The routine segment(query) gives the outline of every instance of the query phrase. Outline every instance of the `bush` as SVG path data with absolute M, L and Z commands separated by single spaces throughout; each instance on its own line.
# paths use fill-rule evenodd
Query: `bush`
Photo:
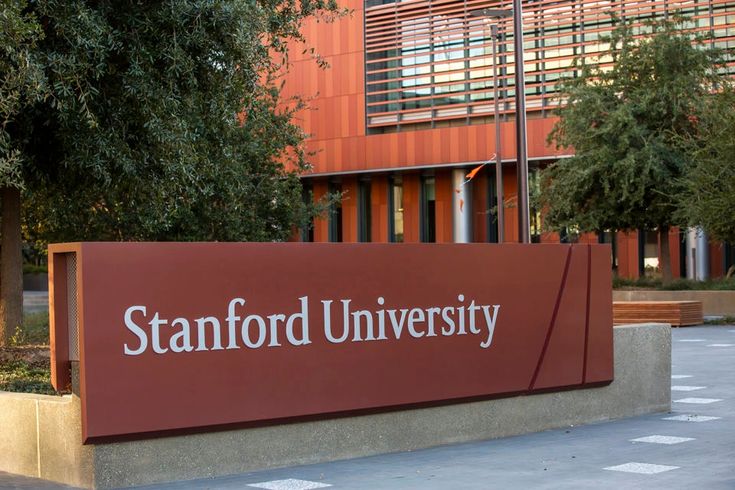
M 640 288 L 653 289 L 661 287 L 662 282 L 660 278 L 654 278 L 645 276 L 635 279 L 619 277 L 613 276 L 613 289 L 630 288 Z
M 0 349 L 0 390 L 4 391 L 47 394 L 52 395 L 56 393 L 50 383 L 50 365 L 48 345 L 49 341 L 49 316 L 47 312 L 25 314 L 23 326 L 10 333 L 8 347 Z
M 50 383 L 50 370 L 49 366 L 31 362 L 16 359 L 7 361 L 0 363 L 0 390 L 6 391 L 17 392 L 45 394 L 50 395 L 57 394 Z
M 24 263 L 23 266 L 23 274 L 43 274 L 48 272 L 48 269 L 46 265 L 38 265 L 34 264 Z
M 677 279 L 665 284 L 659 278 L 643 277 L 636 279 L 613 277 L 613 289 L 633 288 L 663 290 L 675 291 L 680 290 L 735 290 L 735 277 L 712 279 L 705 281 L 696 281 L 684 278 Z
M 726 315 L 722 317 L 716 318 L 708 318 L 703 321 L 707 325 L 735 325 L 735 316 Z

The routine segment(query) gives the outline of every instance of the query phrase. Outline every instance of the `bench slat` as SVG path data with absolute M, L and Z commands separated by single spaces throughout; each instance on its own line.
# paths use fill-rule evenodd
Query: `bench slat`
M 701 301 L 614 301 L 613 306 L 613 324 L 636 323 L 669 323 L 676 326 L 698 325 L 703 323 L 703 310 Z

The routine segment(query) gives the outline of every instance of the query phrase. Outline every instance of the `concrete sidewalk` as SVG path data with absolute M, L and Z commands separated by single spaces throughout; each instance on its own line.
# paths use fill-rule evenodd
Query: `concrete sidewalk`
M 735 326 L 707 326 L 673 330 L 672 371 L 672 412 L 482 442 L 447 446 L 412 452 L 383 455 L 344 461 L 236 475 L 222 478 L 173 483 L 143 487 L 151 489 L 233 489 L 254 488 L 300 490 L 320 488 L 361 489 L 609 488 L 735 489 Z M 70 488 L 40 481 L 0 473 L 0 488 Z
M 25 313 L 32 313 L 44 311 L 48 311 L 49 301 L 49 295 L 48 291 L 23 291 L 23 308 Z

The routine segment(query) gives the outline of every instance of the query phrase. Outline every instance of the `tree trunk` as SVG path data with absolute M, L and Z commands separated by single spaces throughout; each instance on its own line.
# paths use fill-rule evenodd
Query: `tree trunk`
M 664 284 L 671 282 L 673 278 L 671 266 L 671 258 L 669 242 L 669 226 L 658 226 L 658 234 L 660 246 L 660 250 L 661 262 L 660 267 L 662 274 L 662 280 Z
M 2 202 L 2 216 L 0 244 L 0 346 L 5 346 L 8 335 L 13 335 L 17 327 L 22 326 L 23 308 L 21 229 L 21 211 L 20 190 L 10 187 L 3 187 L 0 191 Z

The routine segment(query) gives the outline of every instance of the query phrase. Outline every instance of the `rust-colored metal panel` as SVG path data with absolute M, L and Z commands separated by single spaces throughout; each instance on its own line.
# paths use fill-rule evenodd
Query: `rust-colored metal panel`
M 420 178 L 419 174 L 412 173 L 403 175 L 403 198 L 404 212 L 403 216 L 404 222 L 404 243 L 416 243 L 420 241 Z
M 569 385 L 581 384 L 584 365 L 577 360 L 584 357 L 586 313 L 587 292 L 589 247 L 578 246 L 568 249 L 564 270 L 556 299 L 558 306 L 550 318 L 545 343 L 539 353 L 538 374 L 530 383 L 529 389 L 536 389 L 550 388 L 558 384 L 560 380 Z M 580 284 L 586 286 L 567 289 L 570 284 Z
M 435 177 L 435 217 L 436 243 L 453 243 L 453 197 L 454 189 L 452 188 L 451 171 L 444 170 L 436 172 Z
M 69 254 L 77 253 L 77 247 L 68 247 L 65 253 L 58 252 L 48 261 L 49 267 L 49 319 L 50 323 L 49 336 L 51 356 L 50 362 L 51 372 L 51 383 L 57 391 L 65 391 L 69 389 L 71 384 L 71 371 L 69 333 L 69 301 L 67 261 Z
M 681 242 L 680 231 L 678 227 L 670 227 L 668 234 L 671 270 L 673 278 L 681 277 L 680 258 L 680 246 Z M 716 257 L 710 255 L 710 266 L 713 270 L 711 272 L 711 276 L 716 277 L 723 275 L 722 266 L 723 263 L 722 256 Z M 714 245 L 714 249 L 722 249 L 721 245 Z M 660 248 L 659 249 L 659 263 L 662 263 Z M 715 267 L 720 269 L 719 273 L 714 273 Z
M 634 278 L 639 278 L 638 261 L 638 237 L 637 232 L 618 232 L 617 237 L 618 269 L 618 273 L 621 277 Z
M 709 271 L 710 277 L 723 277 L 727 272 L 724 268 L 724 261 L 723 256 L 724 252 L 722 242 L 708 244 L 709 254 Z M 671 248 L 672 264 L 672 272 L 673 274 L 674 251 L 675 249 L 678 253 L 678 242 L 676 248 Z M 676 263 L 678 269 L 678 259 Z
M 388 232 L 388 220 L 392 218 L 389 216 L 388 199 L 388 181 L 386 177 L 380 176 L 371 178 L 371 241 L 378 243 L 385 243 L 389 241 Z
M 534 391 L 582 386 L 585 376 L 588 384 L 612 381 L 612 321 L 609 261 L 610 248 L 604 245 L 374 244 L 214 243 L 82 243 L 77 257 L 79 269 L 80 389 L 84 442 L 118 436 L 250 422 L 257 422 L 484 397 L 505 396 Z M 70 247 L 53 244 L 48 251 L 52 260 Z

